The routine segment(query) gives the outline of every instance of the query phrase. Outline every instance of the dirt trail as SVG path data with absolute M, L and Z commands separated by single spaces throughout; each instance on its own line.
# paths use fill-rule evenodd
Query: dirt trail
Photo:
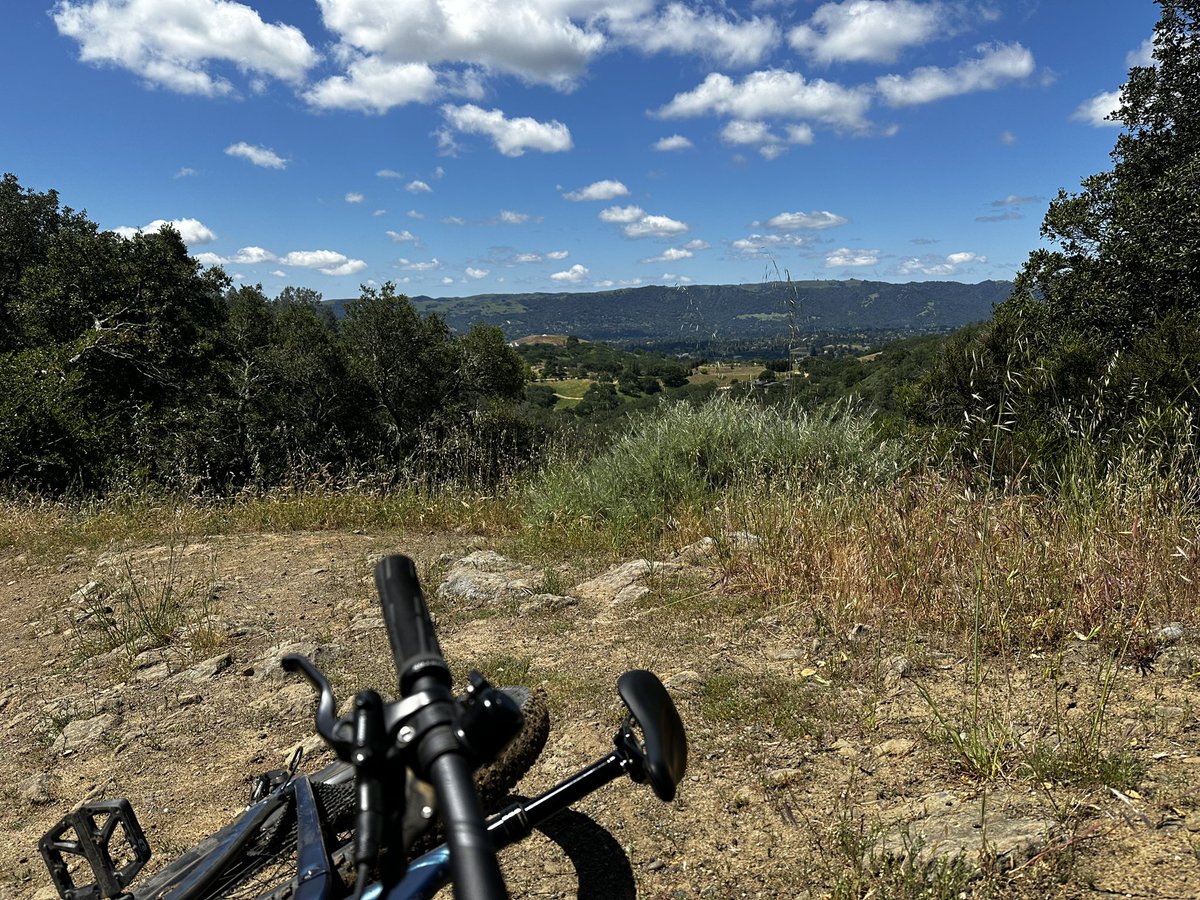
M 548 689 L 555 717 L 550 744 L 520 790 L 533 794 L 606 751 L 621 714 L 614 680 L 627 667 L 650 667 L 669 684 L 690 731 L 690 766 L 677 803 L 663 807 L 644 787 L 610 786 L 503 861 L 515 896 L 668 898 L 820 896 L 836 885 L 871 884 L 860 861 L 915 840 L 931 848 L 962 844 L 976 866 L 982 842 L 984 876 L 964 884 L 965 895 L 1200 897 L 1200 748 L 1196 701 L 1200 653 L 1191 634 L 1172 639 L 1149 675 L 1121 669 L 1106 711 L 1107 728 L 1146 768 L 1125 791 L 1075 787 L 1010 771 L 990 781 L 968 776 L 920 689 L 940 711 L 961 708 L 964 664 L 952 647 L 890 646 L 886 634 L 819 635 L 784 612 L 743 615 L 704 565 L 629 570 L 602 584 L 580 584 L 577 571 L 548 571 L 492 560 L 473 567 L 497 579 L 438 604 L 443 649 L 455 665 L 477 665 L 500 682 L 518 680 Z M 0 556 L 0 775 L 6 808 L 0 843 L 0 897 L 53 898 L 35 846 L 41 833 L 82 798 L 129 797 L 160 861 L 237 815 L 246 802 L 248 776 L 283 764 L 294 746 L 311 737 L 311 692 L 278 672 L 274 661 L 289 648 L 314 653 L 343 697 L 369 684 L 387 691 L 392 676 L 369 573 L 379 555 L 400 550 L 417 558 L 434 589 L 452 563 L 483 544 L 460 535 L 321 533 L 240 535 L 102 554 L 81 549 L 51 560 Z M 192 627 L 163 648 L 143 639 L 99 654 L 89 613 L 103 589 L 88 584 L 170 570 L 181 586 L 194 585 Z M 1101 661 L 1083 642 L 1058 659 L 1029 657 L 990 674 L 983 695 L 1004 699 L 1004 724 L 1014 735 L 1045 728 L 1054 693 L 1080 696 L 1062 715 L 1076 730 L 1086 723 Z M 917 882 L 893 865 L 886 877 L 896 884 Z

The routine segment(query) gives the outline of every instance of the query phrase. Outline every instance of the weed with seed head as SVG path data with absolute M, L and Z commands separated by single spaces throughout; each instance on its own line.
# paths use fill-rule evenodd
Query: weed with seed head
M 120 649 L 128 661 L 143 651 L 172 644 L 185 644 L 193 651 L 214 649 L 222 639 L 212 620 L 216 596 L 209 562 L 208 577 L 187 574 L 184 564 L 185 546 L 172 541 L 161 558 L 141 561 L 129 554 L 110 561 L 107 573 L 84 589 L 81 609 L 77 611 L 79 621 L 73 631 L 73 657 L 81 660 Z

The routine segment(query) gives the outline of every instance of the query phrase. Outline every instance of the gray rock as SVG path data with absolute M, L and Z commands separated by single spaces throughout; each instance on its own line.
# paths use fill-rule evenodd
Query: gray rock
M 1165 675 L 1183 678 L 1188 678 L 1200 671 L 1200 657 L 1190 646 L 1180 645 L 1168 648 L 1160 653 L 1155 661 L 1155 670 Z
M 727 534 L 726 538 L 730 546 L 741 549 L 756 549 L 762 545 L 762 540 L 759 536 L 747 531 L 735 531 Z
M 445 580 L 438 590 L 439 597 L 458 602 L 479 605 L 501 600 L 522 599 L 533 593 L 534 576 L 531 570 L 491 550 L 477 550 L 451 563 Z
M 112 735 L 121 722 L 120 717 L 113 713 L 105 713 L 89 719 L 69 722 L 51 745 L 52 752 L 64 754 L 90 746 Z
M 520 613 L 527 614 L 542 612 L 555 612 L 575 606 L 579 602 L 575 597 L 543 593 L 533 596 L 520 606 Z
M 716 551 L 716 541 L 711 537 L 705 537 L 680 549 L 676 555 L 676 559 L 682 563 L 690 565 L 701 565 L 709 562 Z
M 683 570 L 684 566 L 678 563 L 666 563 L 640 559 L 620 564 L 600 575 L 576 585 L 571 593 L 583 599 L 614 603 L 622 591 L 647 577 L 674 573 Z
M 228 668 L 232 662 L 232 656 L 228 653 L 223 653 L 207 659 L 179 673 L 174 680 L 178 682 L 191 682 L 195 683 L 209 681 Z
M 769 771 L 766 778 L 768 784 L 773 787 L 783 787 L 802 782 L 806 780 L 806 773 L 802 768 L 788 768 L 776 769 Z
M 884 660 L 881 669 L 883 676 L 883 684 L 886 691 L 894 693 L 900 690 L 904 678 L 908 676 L 912 669 L 912 664 L 909 658 L 903 655 L 895 655 Z
M 1158 629 L 1155 633 L 1155 639 L 1161 645 L 1166 646 L 1179 642 L 1185 635 L 1185 630 L 1181 624 L 1177 623 L 1171 623 Z
M 79 587 L 69 598 L 70 602 L 82 603 L 98 593 L 101 587 L 101 583 L 94 580 L 90 580 Z
M 512 560 L 492 550 L 477 550 L 460 559 L 453 563 L 451 569 L 474 569 L 487 572 L 508 572 L 521 567 Z
M 150 684 L 167 679 L 171 674 L 169 663 L 164 661 L 140 669 L 133 674 L 129 679 L 130 683 Z
M 901 757 L 906 755 L 912 751 L 916 746 L 914 741 L 906 738 L 892 738 L 882 742 L 873 749 L 875 755 L 881 757 Z
M 53 799 L 50 792 L 51 782 L 51 776 L 47 773 L 38 773 L 27 778 L 18 783 L 16 790 L 19 799 L 33 805 L 42 805 L 48 803 Z
M 630 584 L 619 591 L 613 599 L 613 604 L 626 604 L 635 602 L 650 593 L 650 589 L 642 585 L 634 584 Z
M 446 599 L 473 604 L 481 604 L 527 596 L 531 593 L 530 583 L 523 578 L 490 572 L 467 569 L 454 569 L 439 589 L 439 596 Z
M 259 679 L 273 679 L 280 680 L 290 677 L 282 668 L 281 661 L 284 656 L 293 653 L 306 656 L 320 668 L 324 668 L 337 651 L 336 645 L 318 645 L 312 642 L 285 641 L 271 647 L 250 666 L 252 676 Z
M 1054 820 L 1024 809 L 1020 799 L 1000 793 L 992 793 L 985 802 L 980 798 L 963 799 L 951 792 L 941 791 L 904 806 L 893 815 L 877 851 L 890 856 L 906 856 L 916 852 L 919 861 L 927 863 L 936 860 L 960 860 L 972 869 L 977 869 L 985 853 L 1003 872 L 1028 859 L 1047 845 L 1058 826 Z
M 854 745 L 844 738 L 839 738 L 830 746 L 830 750 L 843 759 L 852 759 L 856 758 L 860 755 L 860 751 Z
M 317 707 L 317 695 L 308 683 L 294 683 L 274 689 L 250 704 L 252 711 L 278 715 L 288 719 L 295 719 L 313 715 Z

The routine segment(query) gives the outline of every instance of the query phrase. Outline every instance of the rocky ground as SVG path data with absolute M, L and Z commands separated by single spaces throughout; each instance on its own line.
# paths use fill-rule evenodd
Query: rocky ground
M 0 778 L 6 810 L 0 842 L 0 897 L 53 898 L 35 846 L 41 833 L 82 799 L 128 796 L 160 861 L 235 817 L 247 801 L 249 776 L 280 766 L 303 743 L 313 768 L 325 759 L 311 737 L 312 691 L 277 668 L 283 652 L 305 651 L 330 673 L 342 698 L 369 684 L 387 690 L 393 677 L 369 573 L 380 555 L 401 550 L 417 558 L 431 590 L 446 655 L 458 667 L 478 666 L 497 681 L 545 687 L 555 718 L 549 746 L 519 789 L 530 795 L 604 753 L 622 713 L 614 681 L 628 667 L 652 668 L 668 683 L 689 729 L 691 765 L 676 802 L 664 807 L 645 788 L 623 783 L 605 788 L 503 861 L 516 896 L 664 897 L 891 896 L 1108 896 L 1178 898 L 1200 896 L 1200 747 L 1196 706 L 1200 644 L 1185 628 L 1163 627 L 1141 671 L 1114 665 L 1082 636 L 1063 652 L 988 660 L 977 683 L 963 648 L 947 638 L 902 642 L 864 627 L 824 634 L 807 612 L 758 604 L 729 590 L 699 544 L 664 560 L 526 566 L 470 535 L 320 533 L 243 535 L 65 554 L 0 553 Z M 1076 777 L 1097 759 L 1113 770 L 1098 779 Z M 1103 755 L 1085 752 L 1099 723 Z

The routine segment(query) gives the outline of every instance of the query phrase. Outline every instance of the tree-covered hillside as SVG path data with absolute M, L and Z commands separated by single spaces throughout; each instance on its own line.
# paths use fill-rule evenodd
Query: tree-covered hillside
M 650 286 L 589 293 L 482 295 L 452 299 L 413 298 L 414 305 L 423 312 L 436 312 L 458 331 L 480 322 L 501 326 L 510 340 L 530 334 L 569 334 L 591 340 L 627 343 L 686 343 L 701 350 L 716 342 L 808 339 L 814 334 L 862 331 L 886 332 L 897 335 L 948 331 L 990 317 L 993 307 L 1010 295 L 1012 284 L 990 280 L 973 285 L 954 282 L 930 282 L 899 284 L 850 280 L 846 281 L 780 281 L 735 285 Z

